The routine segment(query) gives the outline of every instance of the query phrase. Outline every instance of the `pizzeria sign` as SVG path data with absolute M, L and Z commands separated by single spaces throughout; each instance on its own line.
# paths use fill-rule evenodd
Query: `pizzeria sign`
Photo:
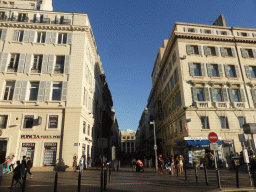
M 62 137 L 59 135 L 21 135 L 21 139 L 59 139 Z

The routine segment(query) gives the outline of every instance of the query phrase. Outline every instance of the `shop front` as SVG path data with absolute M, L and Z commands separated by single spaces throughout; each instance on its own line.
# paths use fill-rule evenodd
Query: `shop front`
M 55 142 L 45 142 L 44 145 L 44 156 L 43 165 L 46 166 L 54 166 L 56 163 L 57 146 L 57 143 Z
M 5 160 L 7 149 L 7 139 L 0 139 L 0 162 L 3 162 Z
M 23 156 L 28 157 L 29 157 L 33 164 L 34 157 L 35 147 L 35 143 L 22 143 L 20 156 L 20 160 L 24 159 L 23 158 Z

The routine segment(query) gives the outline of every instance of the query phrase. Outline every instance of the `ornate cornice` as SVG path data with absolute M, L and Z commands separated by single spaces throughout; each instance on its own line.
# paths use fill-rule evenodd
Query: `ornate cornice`
M 188 33 L 174 32 L 175 36 L 178 38 L 194 39 L 199 40 L 203 40 L 218 41 L 235 42 L 236 39 L 232 36 L 224 36 L 208 35 L 200 34 Z

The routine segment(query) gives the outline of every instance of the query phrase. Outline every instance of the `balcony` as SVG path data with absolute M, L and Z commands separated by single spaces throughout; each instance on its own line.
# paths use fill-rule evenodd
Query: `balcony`
M 209 102 L 205 101 L 198 101 L 196 102 L 195 103 L 197 108 L 208 108 L 209 106 Z
M 232 103 L 232 106 L 235 108 L 244 108 L 245 107 L 245 103 L 243 102 L 236 102 Z
M 225 102 L 214 102 L 214 106 L 217 108 L 227 108 L 227 103 Z
M 0 21 L 6 21 L 7 20 L 7 16 L 5 15 L 0 15 Z

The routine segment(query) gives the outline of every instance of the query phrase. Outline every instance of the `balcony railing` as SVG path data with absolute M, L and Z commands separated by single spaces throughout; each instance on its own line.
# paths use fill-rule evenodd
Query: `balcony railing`
M 245 107 L 245 103 L 243 102 L 236 102 L 232 103 L 233 107 L 236 108 L 244 108 Z
M 196 101 L 198 102 L 194 102 L 196 103 L 196 107 L 199 108 L 205 108 L 209 107 L 209 102 L 205 101 Z
M 215 107 L 218 108 L 227 108 L 227 103 L 225 102 L 214 102 Z

